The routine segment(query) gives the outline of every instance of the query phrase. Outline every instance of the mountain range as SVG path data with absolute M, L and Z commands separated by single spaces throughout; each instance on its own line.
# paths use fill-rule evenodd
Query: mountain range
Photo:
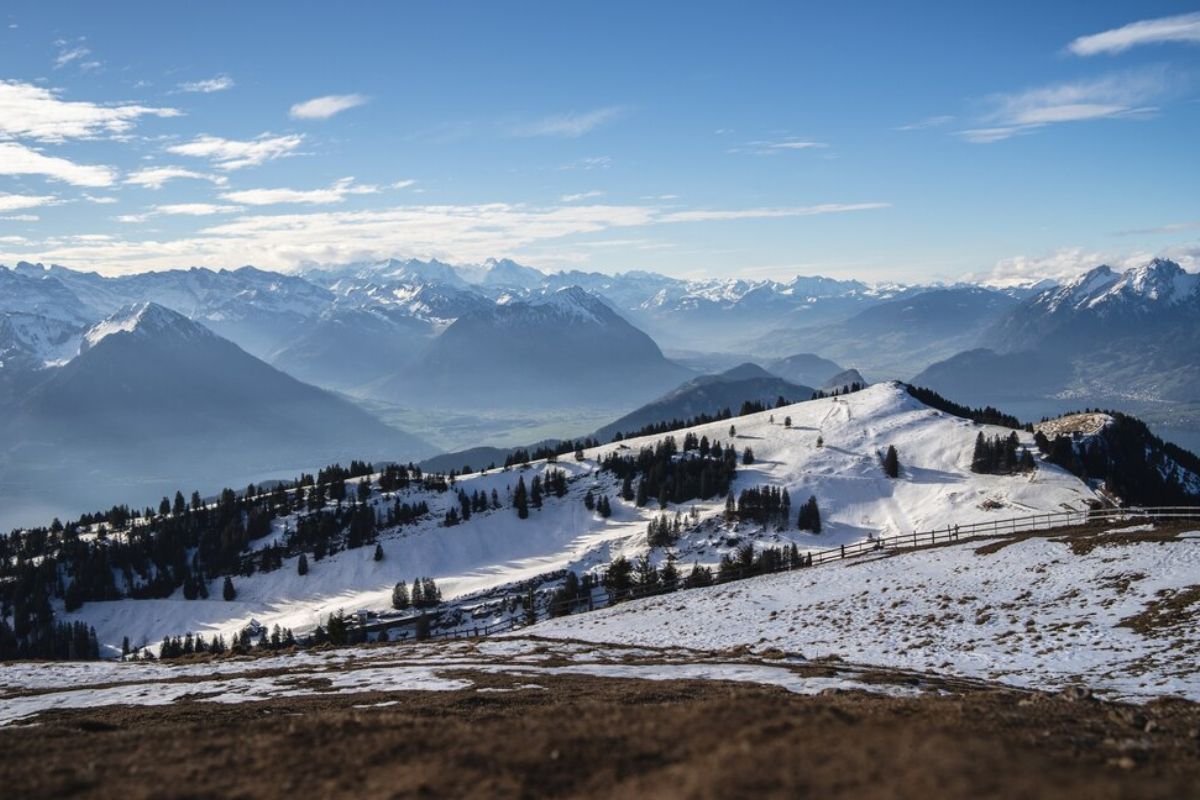
M 928 367 L 915 376 L 914 382 L 966 402 L 1034 401 L 1048 399 L 1081 406 L 1120 407 L 1151 417 L 1173 419 L 1175 425 L 1196 429 L 1200 397 L 1200 277 L 1167 260 L 1158 259 L 1120 272 L 1103 265 L 1065 284 L 1046 289 L 992 321 L 980 334 L 974 347 Z
M 862 378 L 911 380 L 964 403 L 1006 405 L 1029 419 L 1079 406 L 1103 405 L 1145 416 L 1162 434 L 1196 447 L 1187 437 L 1200 420 L 1200 277 L 1161 259 L 1125 271 L 1101 266 L 1070 282 L 1004 289 L 978 285 L 908 286 L 800 276 L 790 281 L 724 279 L 686 280 L 638 270 L 614 275 L 573 271 L 548 274 L 503 258 L 474 265 L 391 259 L 285 275 L 249 266 L 228 270 L 193 268 L 115 277 L 26 263 L 0 269 L 0 411 L 7 417 L 5 451 L 40 452 L 23 433 L 75 430 L 90 417 L 45 393 L 63 391 L 108 396 L 100 377 L 132 374 L 127 364 L 98 367 L 87 336 L 108 318 L 146 304 L 216 335 L 235 375 L 253 358 L 259 380 L 270 366 L 297 382 L 287 393 L 308 397 L 319 389 L 347 415 L 354 406 L 328 392 L 404 412 L 388 419 L 416 430 L 435 429 L 446 410 L 459 412 L 446 444 L 510 446 L 535 438 L 583 436 L 597 424 L 663 401 L 689 382 L 748 360 L 795 387 L 835 388 Z M 391 457 L 417 458 L 434 450 L 367 415 L 343 426 L 374 430 L 373 441 L 388 441 Z M 482 409 L 532 421 L 551 411 L 559 422 L 508 441 Z M 729 395 L 731 405 L 762 397 L 747 384 Z M 176 430 L 188 428 L 188 403 L 174 403 Z M 322 435 L 310 423 L 312 452 L 324 452 Z M 664 403 L 658 412 L 673 417 L 688 404 Z M 591 409 L 589 421 L 568 418 L 582 408 Z M 45 412 L 34 409 L 34 397 L 47 399 Z M 154 356 L 130 350 L 129 361 Z M 663 343 L 687 362 L 664 355 Z M 56 426 L 49 413 L 71 416 Z M 861 371 L 841 376 L 845 364 Z M 82 388 L 63 382 L 93 380 Z

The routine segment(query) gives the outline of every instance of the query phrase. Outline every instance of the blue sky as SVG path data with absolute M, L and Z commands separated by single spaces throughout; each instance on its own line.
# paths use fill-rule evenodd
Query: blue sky
M 1070 274 L 1102 262 L 1125 263 L 1161 253 L 1200 267 L 1200 147 L 1200 5 L 1181 3 L 757 3 L 362 3 L 124 3 L 41 3 L 6 3 L 0 37 L 0 263 L 39 260 L 114 273 L 187 266 L 291 268 L 396 255 L 471 262 L 505 255 L 542 268 L 649 269 L 682 276 L 789 277 L 798 273 L 906 281 L 980 277 L 1010 279 Z

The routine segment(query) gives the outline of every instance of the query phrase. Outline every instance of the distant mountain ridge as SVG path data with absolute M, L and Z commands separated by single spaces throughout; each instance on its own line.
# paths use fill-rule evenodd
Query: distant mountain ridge
M 352 457 L 403 459 L 420 457 L 434 450 L 417 438 L 385 425 L 350 402 L 284 374 L 183 315 L 153 303 L 137 303 L 124 308 L 84 332 L 80 355 L 59 366 L 48 366 L 7 398 L 0 397 L 0 484 L 37 485 L 44 480 L 47 492 L 63 479 L 70 479 L 77 504 L 122 495 L 131 502 L 149 502 L 144 486 L 160 483 L 203 486 L 208 481 L 286 468 L 308 468 Z
M 1181 427 L 1200 425 L 1195 409 L 1200 396 L 1200 275 L 1186 272 L 1176 262 L 1158 259 L 1120 272 L 1106 266 L 1097 267 L 1074 280 L 1039 293 L 1012 309 L 983 332 L 977 347 L 926 367 L 912 381 L 975 403 L 984 396 L 1000 399 L 1035 400 L 1040 398 L 1073 399 L 1090 406 L 1118 405 L 1135 414 L 1169 414 L 1170 404 L 1182 404 L 1170 418 Z
M 780 396 L 790 403 L 805 401 L 813 396 L 814 388 L 788 382 L 751 363 L 747 363 L 718 374 L 701 376 L 688 381 L 661 397 L 627 414 L 596 431 L 593 436 L 601 442 L 610 442 L 617 433 L 628 435 L 651 425 L 674 421 L 686 421 L 701 415 L 715 415 L 726 408 L 737 415 L 745 402 L 756 402 L 772 408 Z

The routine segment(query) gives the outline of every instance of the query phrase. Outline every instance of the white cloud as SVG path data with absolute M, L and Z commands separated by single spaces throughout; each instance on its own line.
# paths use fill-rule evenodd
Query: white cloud
M 916 122 L 910 123 L 896 127 L 894 130 L 901 131 L 909 131 L 922 130 L 930 128 L 942 126 L 954 121 L 955 117 L 952 115 L 938 115 L 925 118 Z
M 414 179 L 404 179 L 389 184 L 388 188 L 397 190 L 408 188 L 413 186 L 418 182 Z
M 697 210 L 670 212 L 659 217 L 660 222 L 693 222 L 798 217 L 890 208 L 890 203 L 869 203 L 841 204 L 832 203 L 798 207 L 766 208 L 757 208 L 738 210 Z
M 87 193 L 82 194 L 83 199 L 94 204 L 115 204 L 119 202 L 118 198 L 111 196 L 98 196 Z
M 240 206 L 204 203 L 181 203 L 179 204 L 167 204 L 156 206 L 154 210 L 159 214 L 175 215 L 204 216 L 235 212 L 243 210 Z
M 1121 230 L 1114 233 L 1119 236 L 1169 234 L 1192 230 L 1200 230 L 1200 220 L 1192 220 L 1194 221 L 1172 223 L 1149 228 L 1133 229 Z
M 1200 43 L 1200 12 L 1134 22 L 1118 28 L 1077 38 L 1068 45 L 1068 49 L 1077 56 L 1090 56 L 1104 53 L 1111 54 L 1120 53 L 1136 46 L 1170 42 L 1181 42 Z
M 9 215 L 0 217 L 0 220 L 16 222 L 36 222 L 40 220 L 39 215 L 29 214 L 17 214 L 15 215 Z
M 532 122 L 515 126 L 509 131 L 512 135 L 520 137 L 538 137 L 555 136 L 571 138 L 577 138 L 604 124 L 613 120 L 621 115 L 623 109 L 613 106 L 582 113 L 568 113 L 549 116 Z
M 259 165 L 267 161 L 293 154 L 303 141 L 303 135 L 298 134 L 279 136 L 263 134 L 252 140 L 242 141 L 225 139 L 209 135 L 202 135 L 189 142 L 168 147 L 167 151 L 175 154 L 210 159 L 218 169 L 233 170 Z
M 152 189 L 158 190 L 169 181 L 176 179 L 192 179 L 207 180 L 219 185 L 224 185 L 228 179 L 222 176 L 208 174 L 177 166 L 161 166 L 144 168 L 128 175 L 125 180 L 126 184 L 137 185 Z
M 133 104 L 113 105 L 101 105 L 89 102 L 65 101 L 59 98 L 57 91 L 17 81 L 0 80 L 0 136 L 33 139 L 46 142 L 60 142 L 70 139 L 94 138 L 105 135 L 119 135 L 129 131 L 139 116 L 175 117 L 181 113 L 175 109 L 150 107 Z
M 1088 80 L 1056 84 L 1015 93 L 992 95 L 987 101 L 992 108 L 983 119 L 984 125 L 959 132 L 966 140 L 977 143 L 991 143 L 1034 131 L 1053 124 L 1111 118 L 1143 118 L 1158 110 L 1151 104 L 1168 90 L 1167 75 L 1161 70 L 1141 70 L 1132 72 L 1115 73 Z
M 108 187 L 116 181 L 116 171 L 107 166 L 78 164 L 63 158 L 48 156 L 17 142 L 0 142 L 0 174 L 15 175 L 41 175 L 51 179 L 63 181 L 74 185 L 86 187 Z
M 740 147 L 731 148 L 728 152 L 733 153 L 748 153 L 758 155 L 776 155 L 781 153 L 792 152 L 814 149 L 824 149 L 828 147 L 826 143 L 804 140 L 792 137 L 778 140 L 769 140 L 751 141 Z
M 211 93 L 223 91 L 232 88 L 235 84 L 233 79 L 226 75 L 221 75 L 213 78 L 191 82 L 185 82 L 177 85 L 177 92 L 194 93 Z
M 60 42 L 60 50 L 55 59 L 54 67 L 57 69 L 64 67 L 75 61 L 79 60 L 91 54 L 90 49 L 82 45 L 67 46 L 65 43 Z
M 603 196 L 606 193 L 596 190 L 592 190 L 578 193 L 561 195 L 560 201 L 567 203 L 577 202 L 582 200 L 595 198 Z
M 1046 279 L 1065 281 L 1076 277 L 1100 265 L 1107 265 L 1119 270 L 1139 266 L 1156 256 L 1173 259 L 1186 269 L 1194 270 L 1200 266 L 1200 247 L 1185 244 L 1156 251 L 1106 251 L 1075 247 L 1064 247 L 1047 254 L 1032 256 L 1021 255 L 1000 259 L 989 271 L 982 274 L 965 276 L 967 280 L 983 282 L 995 286 L 1007 286 L 1027 284 Z
M 0 193 L 0 212 L 7 212 L 55 204 L 58 200 L 55 196 L 45 195 L 35 196 Z
M 125 223 L 141 223 L 152 217 L 166 215 L 189 216 L 208 216 L 238 212 L 243 210 L 241 206 L 203 203 L 182 203 L 178 204 L 167 204 L 155 206 L 145 212 L 138 214 L 127 214 L 116 217 L 117 221 Z
M 345 95 L 329 95 L 315 98 L 295 104 L 290 108 L 289 115 L 295 119 L 327 119 L 341 112 L 367 103 L 369 98 L 359 94 L 349 94 Z
M 221 194 L 222 198 L 233 202 L 256 206 L 283 204 L 308 204 L 312 205 L 342 203 L 347 195 L 375 194 L 380 190 L 376 185 L 355 185 L 352 176 L 338 180 L 328 188 L 312 190 L 298 190 L 286 188 L 262 189 L 254 189 L 228 192 Z
M 563 170 L 581 170 L 588 171 L 596 169 L 607 169 L 611 167 L 613 163 L 613 159 L 608 156 L 592 156 L 578 159 L 572 162 L 565 164 L 558 169 Z
M 120 239 L 105 243 L 43 245 L 34 253 L 0 253 L 0 261 L 32 257 L 117 274 L 178 266 L 180 262 L 225 266 L 253 263 L 265 268 L 288 269 L 307 263 L 345 263 L 394 256 L 436 257 L 453 262 L 478 262 L 498 252 L 518 255 L 531 248 L 546 245 L 561 248 L 564 237 L 599 234 L 609 231 L 689 222 L 808 216 L 885 207 L 880 203 L 830 204 L 791 208 L 670 212 L 652 205 L 567 205 L 536 207 L 517 204 L 496 203 L 480 205 L 415 205 L 366 210 L 347 210 L 281 214 L 245 215 L 198 231 L 195 235 L 167 241 Z

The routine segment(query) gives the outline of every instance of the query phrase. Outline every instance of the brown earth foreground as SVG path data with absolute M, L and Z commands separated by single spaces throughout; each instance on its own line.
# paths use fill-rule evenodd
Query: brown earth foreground
M 879 798 L 1200 798 L 1200 705 L 1166 700 L 1135 708 L 1060 695 L 981 689 L 903 699 L 855 691 L 806 697 L 772 687 L 721 682 L 637 680 L 539 674 L 533 689 L 520 677 L 470 672 L 477 688 L 450 692 L 378 692 L 281 699 L 235 704 L 185 702 L 156 707 L 122 707 L 50 712 L 0 730 L 0 794 L 9 798 L 119 797 L 124 798 L 317 798 L 752 797 Z

